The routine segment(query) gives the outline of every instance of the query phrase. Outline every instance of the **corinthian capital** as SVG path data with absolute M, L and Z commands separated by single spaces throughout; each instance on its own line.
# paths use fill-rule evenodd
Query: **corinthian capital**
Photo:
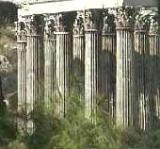
M 97 30 L 98 26 L 98 21 L 97 20 L 98 18 L 96 17 L 98 17 L 95 11 L 94 11 L 89 10 L 85 12 L 85 21 L 84 22 L 85 30 Z
M 73 34 L 76 35 L 83 35 L 84 33 L 84 12 L 80 11 L 78 13 L 77 11 L 77 16 L 73 25 Z
M 158 19 L 159 18 L 155 16 L 151 16 L 150 20 L 150 24 L 149 33 L 151 35 L 155 35 L 160 33 L 160 29 Z
M 57 14 L 55 18 L 56 21 L 55 25 L 56 23 L 55 28 L 56 32 L 65 32 L 65 28 L 66 28 L 64 19 L 64 15 L 62 14 Z
M 138 14 L 137 16 L 136 14 L 135 21 L 136 19 L 135 24 L 135 30 L 140 32 L 144 32 L 148 30 L 149 24 L 149 16 L 146 16 L 142 14 Z
M 52 36 L 55 30 L 56 30 L 55 25 L 56 27 L 56 19 L 54 15 L 49 15 L 51 16 L 46 16 L 45 21 L 45 28 L 44 29 L 45 35 L 50 36 Z
M 26 18 L 26 23 L 27 33 L 30 35 L 43 35 L 44 27 L 44 16 L 40 15 L 33 15 Z
M 129 29 L 134 28 L 134 23 L 136 12 L 134 8 L 130 7 L 120 7 L 122 8 L 118 8 L 116 11 L 116 28 L 119 29 Z
M 16 22 L 16 27 L 17 37 L 17 41 L 20 42 L 26 42 L 26 26 L 24 20 L 18 20 L 20 21 Z
M 103 14 L 104 18 L 103 16 L 103 26 L 102 33 L 105 34 L 110 34 L 115 33 L 115 22 L 114 24 L 115 18 L 113 14 L 109 14 L 108 10 L 107 9 Z

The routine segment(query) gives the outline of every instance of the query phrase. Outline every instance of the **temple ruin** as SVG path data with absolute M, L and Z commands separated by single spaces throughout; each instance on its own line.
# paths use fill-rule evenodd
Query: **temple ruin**
M 18 110 L 22 112 L 22 108 L 27 113 L 33 111 L 36 104 L 42 104 L 48 108 L 54 108 L 55 114 L 60 117 L 64 117 L 67 113 L 67 101 L 70 94 L 75 93 L 85 102 L 85 117 L 91 119 L 94 123 L 97 109 L 97 96 L 103 96 L 106 100 L 106 108 L 117 124 L 126 127 L 137 127 L 144 130 L 150 129 L 160 117 L 160 81 L 159 77 L 160 69 L 160 43 L 159 26 L 158 1 L 154 0 L 86 0 L 29 0 L 24 2 L 19 6 L 17 28 L 18 60 Z M 28 129 L 32 128 L 34 124 L 27 118 L 23 125 Z

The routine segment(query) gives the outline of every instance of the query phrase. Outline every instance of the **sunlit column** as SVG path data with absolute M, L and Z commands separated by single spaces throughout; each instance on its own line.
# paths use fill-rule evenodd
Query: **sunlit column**
M 133 41 L 134 17 L 135 11 L 133 8 L 127 7 L 126 8 L 122 7 L 124 8 L 119 8 L 117 9 L 116 20 L 117 42 L 117 60 L 116 71 L 117 75 L 116 76 L 116 120 L 118 125 L 121 125 L 125 127 L 128 126 L 133 126 L 134 115 L 135 109 L 135 100 L 136 102 L 135 95 L 135 77 L 134 66 L 135 68 L 134 51 Z
M 17 120 L 18 128 L 19 131 L 24 133 L 26 130 L 26 43 L 26 32 L 25 23 L 19 21 L 17 24 L 17 46 L 18 64 L 18 116 Z
M 69 96 L 70 86 L 70 71 L 71 55 L 71 51 L 70 44 L 71 44 L 70 40 L 70 36 L 69 32 L 66 31 L 64 24 L 64 17 L 62 14 L 58 14 L 56 17 L 56 29 L 55 33 L 56 39 L 56 82 L 57 94 L 56 107 L 55 107 L 57 112 L 56 113 L 61 117 L 65 116 L 66 111 L 67 99 L 68 94 Z
M 90 119 L 94 122 L 95 120 L 97 109 L 97 99 L 96 99 L 98 88 L 98 59 L 99 41 L 99 34 L 96 20 L 98 16 L 94 12 L 90 11 L 86 11 L 85 14 L 85 116 Z
M 43 104 L 44 80 L 44 56 L 43 41 L 43 37 L 44 23 L 43 16 L 39 15 L 34 15 L 36 16 L 29 16 L 26 21 L 27 21 L 27 49 L 26 62 L 27 68 L 26 66 L 27 72 L 27 102 L 26 100 L 27 108 L 28 122 L 27 126 L 28 132 L 32 132 L 34 127 L 33 125 L 33 121 L 31 119 L 31 114 L 32 112 L 32 116 L 36 111 L 37 110 L 41 110 L 43 109 L 38 106 L 41 106 Z
M 44 78 L 45 92 L 44 97 L 45 103 L 45 107 L 49 110 L 54 110 L 55 91 L 56 75 L 56 41 L 54 32 L 55 30 L 55 16 L 49 16 L 45 18 L 46 23 L 45 28 L 45 37 L 44 42 L 45 40 L 44 46 L 45 46 L 44 50 L 45 66 Z

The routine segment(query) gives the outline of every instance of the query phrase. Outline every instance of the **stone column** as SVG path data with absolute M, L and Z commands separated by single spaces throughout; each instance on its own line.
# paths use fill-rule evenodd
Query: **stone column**
M 71 58 L 70 39 L 70 35 L 68 31 L 67 33 L 64 23 L 64 17 L 62 14 L 58 14 L 56 17 L 56 29 L 55 33 L 56 37 L 56 77 L 57 99 L 55 109 L 56 107 L 56 113 L 61 117 L 65 116 L 66 111 L 67 97 L 69 95 L 70 87 L 70 64 Z
M 143 130 L 146 130 L 148 126 L 149 111 L 149 99 L 147 94 L 149 93 L 148 89 L 149 85 L 147 79 L 148 78 L 147 75 L 148 75 L 146 66 L 147 66 L 146 62 L 148 61 L 147 54 L 148 56 L 148 21 L 146 17 L 144 15 L 140 14 L 136 16 L 135 28 L 134 39 L 135 50 L 136 64 L 136 90 L 137 96 L 136 94 L 137 101 L 138 101 L 136 106 L 137 110 L 136 111 L 138 116 L 137 119 L 137 127 Z
M 150 22 L 149 39 L 149 51 L 150 61 L 148 65 L 150 69 L 149 68 L 150 79 L 149 77 L 150 83 L 150 97 L 149 95 L 150 102 L 149 100 L 150 106 L 149 108 L 150 112 L 150 127 L 157 124 L 157 120 L 159 120 L 160 118 L 160 83 L 159 79 L 160 67 L 159 62 L 160 64 L 160 40 L 159 29 L 158 16 L 152 16 L 150 20 L 151 20 Z
M 107 12 L 106 12 L 103 19 L 103 23 L 102 38 L 102 51 L 99 53 L 101 53 L 99 57 L 100 65 L 100 83 L 99 81 L 100 86 L 101 94 L 105 97 L 106 101 L 105 103 L 107 103 L 106 108 L 107 111 L 112 118 L 115 117 L 115 95 L 116 69 L 116 37 L 114 19 L 114 15 L 112 15 Z
M 136 99 L 135 98 L 135 85 L 134 66 L 135 68 L 134 52 L 133 41 L 134 17 L 135 10 L 132 8 L 128 7 L 124 8 L 125 7 L 117 9 L 116 20 L 117 40 L 117 63 L 116 68 L 117 66 L 116 73 L 117 71 L 116 80 L 116 120 L 118 125 L 121 125 L 125 127 L 129 126 L 133 126 L 134 114 L 134 107 Z
M 19 21 L 17 24 L 17 46 L 18 64 L 18 117 L 17 119 L 18 123 L 18 127 L 19 131 L 24 132 L 26 131 L 26 44 L 27 46 L 26 39 L 26 32 L 25 23 Z
M 86 11 L 85 14 L 85 114 L 86 118 L 92 119 L 90 120 L 94 123 L 97 110 L 97 102 L 96 97 L 98 89 L 98 60 L 99 38 L 99 34 L 96 22 L 96 18 L 94 13 L 91 11 Z
M 45 33 L 45 49 L 44 53 L 45 61 L 45 75 L 44 75 L 45 93 L 44 99 L 45 99 L 45 106 L 48 110 L 52 110 L 55 108 L 53 107 L 55 96 L 55 84 L 56 78 L 55 80 L 56 74 L 56 43 L 54 31 L 55 31 L 55 16 L 50 16 L 46 18 Z
M 43 102 L 44 82 L 44 58 L 43 39 L 43 31 L 44 27 L 43 16 L 39 15 L 34 15 L 36 16 L 29 16 L 26 21 L 27 21 L 27 53 L 26 57 L 27 59 L 26 63 L 27 67 L 26 66 L 27 72 L 27 102 L 26 100 L 27 108 L 27 115 L 29 116 L 28 119 L 27 128 L 28 132 L 32 132 L 34 127 L 33 126 L 33 122 L 30 118 L 32 112 L 33 115 L 37 110 L 42 110 L 41 105 L 42 107 Z
M 73 90 L 73 94 L 76 94 L 77 97 L 81 99 L 84 97 L 84 64 L 85 45 L 84 26 L 84 13 L 82 12 L 77 12 L 77 16 L 75 22 L 74 21 L 73 32 L 73 56 L 72 65 L 73 73 L 72 80 L 71 80 L 73 85 L 72 90 Z

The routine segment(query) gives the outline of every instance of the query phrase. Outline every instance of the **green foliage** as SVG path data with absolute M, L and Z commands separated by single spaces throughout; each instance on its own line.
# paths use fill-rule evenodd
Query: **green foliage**
M 17 141 L 14 141 L 10 143 L 9 144 L 7 148 L 8 149 L 27 149 L 29 148 L 25 145 L 27 144 L 23 144 L 25 143 L 18 141 L 20 140 L 15 140 Z
M 49 112 L 51 111 L 43 110 L 37 110 L 36 115 L 35 113 L 33 118 L 36 128 L 33 134 L 32 135 L 28 135 L 20 139 L 22 140 L 27 144 L 28 148 L 33 149 L 33 148 L 38 149 L 38 148 L 45 149 L 51 149 L 56 147 L 60 148 L 75 149 L 95 148 L 100 149 L 113 149 L 120 149 L 122 145 L 120 141 L 120 129 L 116 128 L 112 121 L 111 120 L 110 121 L 108 116 L 104 116 L 103 114 L 99 112 L 97 116 L 96 123 L 91 122 L 91 120 L 84 117 L 84 103 L 77 96 L 73 96 L 68 98 L 67 107 L 67 113 L 65 117 L 66 118 L 58 119 L 52 115 L 54 114 Z
M 16 43 L 16 39 L 15 32 L 13 26 L 10 26 L 6 25 L 5 27 L 1 26 L 0 29 L 0 52 L 1 62 L 1 66 L 5 66 L 6 69 L 2 70 L 1 68 L 1 74 L 3 86 L 3 90 L 4 96 L 8 98 L 12 94 L 17 91 L 17 56 Z M 5 60 L 2 58 L 5 57 Z
M 1 100 L 0 102 L 0 147 L 2 147 L 6 145 L 10 142 L 14 140 L 16 137 L 16 131 L 15 127 L 14 116 L 11 112 L 7 111 L 5 104 L 5 102 L 4 104 Z
M 137 131 L 133 128 L 129 128 L 124 130 L 115 126 L 114 121 L 109 116 L 104 109 L 104 105 L 101 103 L 104 103 L 102 98 L 98 98 L 98 105 L 97 109 L 98 109 L 96 117 L 96 122 L 94 123 L 89 119 L 85 118 L 84 113 L 84 105 L 83 100 L 76 96 L 72 96 L 67 98 L 67 110 L 65 118 L 59 118 L 55 117 L 53 111 L 49 111 L 48 109 L 43 109 L 40 105 L 35 109 L 34 114 L 32 112 L 32 118 L 35 124 L 34 133 L 30 134 L 30 133 L 23 135 L 17 134 L 17 136 L 9 136 L 10 133 L 15 134 L 14 130 L 9 127 L 13 121 L 13 115 L 4 114 L 3 118 L 1 118 L 0 124 L 7 124 L 7 128 L 0 126 L 0 139 L 4 141 L 3 146 L 7 146 L 6 149 L 53 149 L 57 148 L 72 149 L 87 149 L 91 148 L 100 149 L 126 149 L 130 148 L 143 149 L 160 149 L 160 142 L 159 144 L 160 137 L 160 130 L 158 129 L 148 132 L 144 133 L 144 132 Z
M 143 148 L 141 149 L 159 149 L 160 147 L 160 128 L 158 128 L 156 129 L 151 131 L 144 135 L 142 143 L 141 147 L 142 145 Z

